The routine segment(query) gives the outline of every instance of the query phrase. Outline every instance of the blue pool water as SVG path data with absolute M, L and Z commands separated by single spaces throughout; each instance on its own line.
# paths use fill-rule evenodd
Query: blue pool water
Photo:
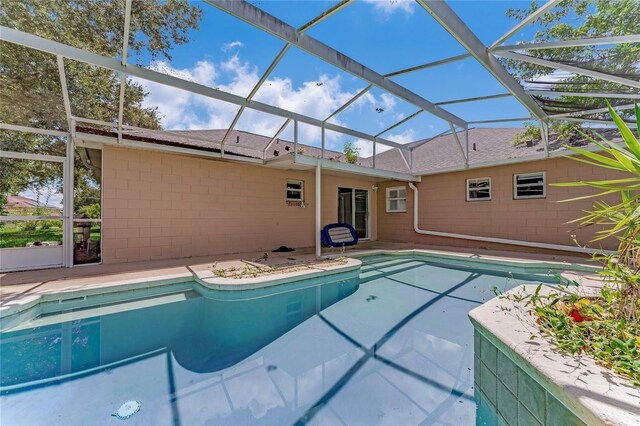
M 191 291 L 45 316 L 0 334 L 0 423 L 4 425 L 217 424 L 409 425 L 414 424 L 471 425 L 476 423 L 473 381 L 473 330 L 466 313 L 493 296 L 492 285 L 504 290 L 526 282 L 552 282 L 545 276 L 522 277 L 489 271 L 445 267 L 414 259 L 382 256 L 366 258 L 359 278 L 328 282 L 309 288 L 287 291 L 270 296 L 244 291 L 241 300 L 216 300 Z M 141 411 L 125 421 L 111 415 L 128 399 L 141 402 Z

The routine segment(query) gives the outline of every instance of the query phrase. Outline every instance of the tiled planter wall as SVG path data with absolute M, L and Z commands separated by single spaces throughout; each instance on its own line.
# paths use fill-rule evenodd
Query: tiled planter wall
M 585 425 L 578 417 L 568 409 L 551 393 L 523 369 L 525 361 L 512 352 L 508 355 L 495 345 L 476 328 L 474 336 L 474 372 L 477 409 L 477 425 L 538 426 L 542 425 L 561 426 Z

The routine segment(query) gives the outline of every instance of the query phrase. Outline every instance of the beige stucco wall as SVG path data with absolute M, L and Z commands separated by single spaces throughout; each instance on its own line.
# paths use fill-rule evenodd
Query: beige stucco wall
M 593 238 L 595 229 L 591 227 L 582 229 L 576 224 L 566 223 L 581 216 L 582 211 L 591 207 L 594 200 L 588 200 L 564 203 L 558 201 L 595 192 L 588 188 L 573 188 L 548 186 L 546 199 L 513 200 L 513 174 L 546 171 L 547 184 L 577 180 L 596 180 L 616 176 L 612 172 L 564 158 L 554 159 L 441 174 L 423 177 L 419 185 L 419 229 L 574 246 L 572 235 L 583 245 Z M 388 182 L 381 185 L 378 209 L 378 238 L 382 240 L 414 242 L 427 244 L 522 251 L 538 251 L 522 247 L 420 235 L 413 231 L 413 191 L 407 186 L 408 204 L 407 213 L 385 213 L 385 188 L 392 186 L 403 186 L 400 182 Z M 466 179 L 491 177 L 492 197 L 490 201 L 466 201 Z M 605 246 L 612 249 L 612 243 L 608 242 Z M 590 243 L 592 247 L 602 243 Z
M 204 159 L 173 154 L 109 146 L 105 146 L 103 152 L 103 262 L 108 263 L 214 255 L 218 254 L 273 250 L 281 245 L 297 248 L 313 246 L 315 242 L 315 175 L 311 172 L 277 170 L 264 167 Z M 348 177 L 324 176 L 322 182 L 322 225 L 337 221 L 337 186 L 368 189 L 371 197 L 370 233 L 373 240 L 376 236 L 376 207 L 375 194 L 371 189 L 374 182 Z M 287 205 L 285 197 L 286 178 L 304 180 L 305 208 Z

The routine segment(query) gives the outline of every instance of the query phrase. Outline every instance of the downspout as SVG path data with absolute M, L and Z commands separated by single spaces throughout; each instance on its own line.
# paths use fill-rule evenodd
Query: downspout
M 320 234 L 322 228 L 321 225 L 322 198 L 321 193 L 321 181 L 322 175 L 321 160 L 319 160 L 316 166 L 315 175 L 315 205 L 316 209 L 315 216 L 315 235 L 316 257 L 319 258 L 322 256 L 322 246 Z
M 409 186 L 413 191 L 414 195 L 414 204 L 413 221 L 414 231 L 419 234 L 441 237 L 452 238 L 510 245 L 522 246 L 531 248 L 535 248 L 593 254 L 610 253 L 609 251 L 578 247 L 545 243 L 516 240 L 500 238 L 485 237 L 435 231 L 431 231 L 419 229 L 418 220 L 419 216 L 418 199 L 419 201 L 418 189 L 412 182 L 408 182 Z

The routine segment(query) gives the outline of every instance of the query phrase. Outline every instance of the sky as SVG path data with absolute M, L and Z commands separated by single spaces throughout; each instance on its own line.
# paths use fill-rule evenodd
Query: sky
M 305 33 L 383 74 L 467 52 L 433 18 L 413 1 L 393 0 L 358 0 Z M 158 71 L 246 97 L 284 45 L 282 41 L 200 1 L 204 13 L 199 30 L 190 32 L 190 42 L 171 50 L 172 58 L 153 61 L 142 56 L 131 60 Z M 295 47 L 291 47 L 252 99 L 324 120 L 366 86 L 367 82 L 330 65 Z M 397 83 L 433 102 L 502 93 L 507 91 L 473 58 L 392 78 Z M 158 108 L 164 129 L 199 129 L 228 128 L 240 107 L 195 94 L 133 78 L 149 92 L 144 105 Z M 370 134 L 377 134 L 418 110 L 415 106 L 376 87 L 329 121 Z M 504 14 L 509 7 L 527 8 L 529 1 L 450 1 L 450 5 L 485 44 L 489 45 L 517 23 Z M 446 109 L 468 121 L 529 116 L 527 110 L 511 97 L 495 100 L 446 106 Z M 270 1 L 258 0 L 251 3 L 295 27 L 299 27 L 334 5 L 336 1 Z M 405 143 L 434 136 L 448 129 L 448 123 L 426 112 L 381 136 L 387 139 Z M 235 129 L 273 136 L 285 119 L 246 109 Z M 327 148 L 341 151 L 345 142 L 353 142 L 363 156 L 372 154 L 372 142 L 327 131 Z M 320 145 L 320 128 L 299 124 L 300 143 Z M 534 28 L 527 28 L 507 42 L 512 43 L 531 40 Z M 293 140 L 293 124 L 280 137 Z M 504 123 L 500 126 L 521 125 L 523 123 Z M 387 148 L 379 145 L 378 152 Z
M 412 0 L 357 0 L 306 32 L 310 36 L 349 56 L 377 72 L 383 74 L 465 53 L 464 49 L 432 18 Z M 246 97 L 283 47 L 284 42 L 201 1 L 196 1 L 203 13 L 200 29 L 189 32 L 190 41 L 171 50 L 171 59 L 152 60 L 149 56 L 131 56 L 129 61 L 163 73 Z M 292 46 L 252 99 L 288 110 L 324 120 L 366 86 L 367 82 Z M 148 92 L 143 106 L 157 108 L 164 129 L 207 129 L 228 128 L 239 109 L 235 105 L 137 78 L 131 78 Z M 390 79 L 433 102 L 501 93 L 507 91 L 473 58 Z M 374 88 L 329 121 L 339 125 L 375 135 L 415 112 L 418 108 L 381 89 Z M 529 1 L 453 1 L 447 2 L 485 44 L 489 45 L 517 23 L 504 15 L 508 7 L 527 8 Z M 297 29 L 336 4 L 336 0 L 251 0 L 253 4 Z M 527 110 L 513 99 L 504 99 L 447 106 L 447 110 L 467 120 L 480 120 L 528 116 Z M 448 123 L 424 111 L 415 118 L 380 136 L 404 144 L 436 135 L 448 129 Z M 273 137 L 284 122 L 283 118 L 247 109 L 236 125 L 236 129 Z M 373 143 L 327 130 L 326 135 L 327 148 L 342 152 L 345 143 L 352 143 L 365 158 L 373 152 Z M 20 194 L 34 199 L 47 200 L 48 205 L 61 207 L 62 195 L 49 188 L 38 190 L 30 189 Z M 299 141 L 304 144 L 320 146 L 321 128 L 299 123 Z M 508 42 L 529 41 L 535 29 L 527 28 Z M 293 123 L 280 136 L 293 141 Z M 386 151 L 388 147 L 378 144 L 377 152 Z M 519 125 L 523 123 L 505 123 L 499 125 Z

